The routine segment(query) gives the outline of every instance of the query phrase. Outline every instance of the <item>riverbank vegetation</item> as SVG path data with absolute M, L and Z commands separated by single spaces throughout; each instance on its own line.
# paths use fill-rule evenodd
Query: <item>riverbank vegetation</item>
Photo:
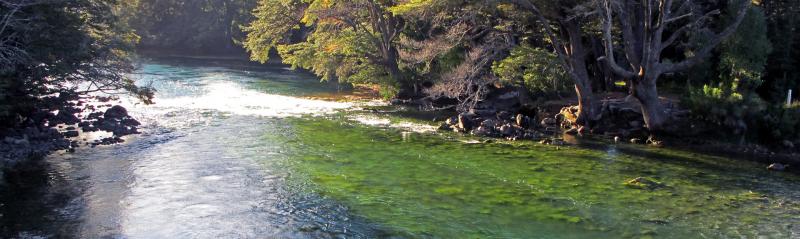
M 4 127 L 17 127 L 33 119 L 41 100 L 61 91 L 70 96 L 102 91 L 131 92 L 149 102 L 152 90 L 135 86 L 125 75 L 132 70 L 133 52 L 194 55 L 249 54 L 252 60 L 264 63 L 271 59 L 314 73 L 323 80 L 377 88 L 385 98 L 431 110 L 453 107 L 463 114 L 448 125 L 455 126 L 459 118 L 478 121 L 459 131 L 482 135 L 478 128 L 488 119 L 487 125 L 501 127 L 508 121 L 512 128 L 556 125 L 570 132 L 627 138 L 636 135 L 662 135 L 680 138 L 728 139 L 733 143 L 753 142 L 789 150 L 800 142 L 800 104 L 791 102 L 790 92 L 799 91 L 797 63 L 800 41 L 798 32 L 800 4 L 792 0 L 731 1 L 678 0 L 589 0 L 567 1 L 509 0 L 456 1 L 446 0 L 323 0 L 210 0 L 206 1 L 152 0 L 121 1 L 107 0 L 51 1 L 0 0 L 3 20 L 1 54 L 0 113 Z
M 41 104 L 51 104 L 54 110 L 66 104 L 68 100 L 73 100 L 71 96 L 96 92 L 132 92 L 147 102 L 153 93 L 147 88 L 138 87 L 125 75 L 133 70 L 132 59 L 132 51 L 139 37 L 126 26 L 119 18 L 122 5 L 110 0 L 41 1 L 19 0 L 0 0 L 0 72 L 0 127 L 18 127 L 35 123 L 37 112 L 51 108 Z
M 791 148 L 798 138 L 800 108 L 788 101 L 790 91 L 798 92 L 796 63 L 798 48 L 798 2 L 785 0 L 741 1 L 662 0 L 658 1 L 618 0 L 598 1 L 551 1 L 517 0 L 461 1 L 435 0 L 384 1 L 375 0 L 346 1 L 261 0 L 255 12 L 255 20 L 244 28 L 247 34 L 244 45 L 254 60 L 264 61 L 277 52 L 284 62 L 296 68 L 308 69 L 324 79 L 356 84 L 368 83 L 381 85 L 385 95 L 413 99 L 421 105 L 434 105 L 438 102 L 458 102 L 460 112 L 509 109 L 486 109 L 491 93 L 512 90 L 520 102 L 512 112 L 533 112 L 544 101 L 561 100 L 578 106 L 564 126 L 599 132 L 609 131 L 604 122 L 614 117 L 609 109 L 619 98 L 631 104 L 648 132 L 668 135 L 717 137 L 730 136 L 741 142 L 750 141 Z M 694 135 L 685 135 L 685 126 L 703 128 Z

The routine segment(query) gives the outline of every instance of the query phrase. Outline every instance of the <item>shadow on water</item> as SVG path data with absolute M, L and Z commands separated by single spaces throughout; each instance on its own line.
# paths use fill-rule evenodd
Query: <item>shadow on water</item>
M 566 135 L 570 140 L 576 143 L 576 147 L 605 152 L 612 151 L 617 155 L 624 155 L 638 158 L 648 162 L 653 167 L 642 167 L 640 162 L 635 163 L 629 162 L 631 171 L 646 175 L 652 174 L 660 168 L 667 166 L 672 166 L 693 169 L 689 174 L 685 175 L 686 179 L 692 180 L 696 183 L 720 188 L 733 189 L 749 189 L 756 185 L 765 183 L 765 179 L 780 185 L 793 183 L 797 178 L 790 173 L 779 173 L 767 171 L 762 164 L 744 159 L 712 155 L 678 149 L 656 148 L 641 145 L 619 144 L 608 143 L 600 140 L 584 139 Z M 784 188 L 780 187 L 764 187 L 766 191 L 774 193 Z M 729 177 L 710 179 L 706 176 L 710 174 L 721 175 L 732 175 Z
M 5 184 L 0 187 L 0 238 L 12 238 L 43 235 L 74 235 L 77 231 L 77 224 L 79 224 L 80 214 L 74 211 L 83 207 L 78 197 L 80 193 L 78 189 L 66 184 L 65 175 L 54 173 L 48 163 L 43 160 L 33 160 L 5 172 Z

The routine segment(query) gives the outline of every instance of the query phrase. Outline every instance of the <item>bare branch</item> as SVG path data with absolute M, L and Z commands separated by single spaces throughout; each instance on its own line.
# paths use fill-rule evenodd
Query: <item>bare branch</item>
M 611 31 L 613 18 L 612 13 L 611 0 L 606 0 L 604 3 L 605 14 L 602 22 L 603 26 L 604 40 L 605 44 L 606 56 L 598 58 L 598 60 L 605 61 L 614 73 L 627 78 L 632 78 L 636 76 L 635 72 L 628 71 L 619 66 L 615 59 L 614 54 L 613 39 Z

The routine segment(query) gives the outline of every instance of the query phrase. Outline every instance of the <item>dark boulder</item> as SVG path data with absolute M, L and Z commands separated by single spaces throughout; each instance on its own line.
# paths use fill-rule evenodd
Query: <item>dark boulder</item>
M 129 117 L 124 119 L 123 119 L 121 123 L 124 125 L 129 126 L 140 126 L 141 124 L 140 122 L 135 119 Z
M 506 125 L 502 125 L 499 130 L 501 134 L 505 137 L 510 137 L 515 135 L 516 131 L 516 130 L 513 126 L 509 124 L 504 124 Z
M 457 128 L 467 131 L 471 130 L 474 126 L 474 120 L 475 114 L 465 113 L 463 113 L 458 115 L 458 119 Z
M 480 126 L 493 129 L 497 127 L 497 122 L 495 120 L 491 119 L 487 119 L 483 121 Z
M 67 131 L 63 133 L 64 137 L 71 138 L 77 137 L 79 136 L 79 132 L 74 130 L 69 130 L 71 131 Z
M 472 131 L 472 133 L 473 135 L 483 137 L 492 137 L 496 135 L 494 131 L 494 128 L 484 127 L 485 126 L 480 126 L 476 128 Z
M 458 118 L 455 116 L 451 117 L 449 117 L 445 122 L 446 124 L 451 125 L 456 125 L 458 122 Z
M 496 114 L 496 116 L 497 118 L 504 121 L 512 118 L 512 114 L 506 111 L 501 111 Z
M 59 112 L 51 121 L 51 125 L 60 124 L 76 124 L 80 122 L 80 119 L 73 114 L 63 111 L 59 111 Z
M 108 120 L 121 120 L 129 116 L 127 111 L 124 107 L 117 105 L 115 105 L 107 110 L 104 114 L 104 118 Z
M 92 112 L 94 113 L 90 113 L 87 117 L 87 119 L 93 120 L 91 119 L 97 120 L 95 119 L 99 119 L 105 114 L 102 112 Z
M 445 122 L 446 123 L 442 123 L 439 127 L 438 130 L 449 131 L 453 130 L 452 129 L 451 125 Z
M 540 123 L 542 127 L 546 127 L 553 126 L 557 124 L 557 120 L 553 118 L 544 118 Z

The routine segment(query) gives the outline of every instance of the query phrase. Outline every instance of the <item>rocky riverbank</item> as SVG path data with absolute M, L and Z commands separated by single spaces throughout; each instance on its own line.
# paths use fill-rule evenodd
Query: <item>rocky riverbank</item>
M 550 107 L 538 107 L 533 110 L 516 110 L 512 107 L 494 107 L 495 103 L 484 103 L 475 109 L 452 116 L 440 123 L 439 130 L 450 131 L 482 137 L 499 138 L 510 140 L 535 140 L 543 144 L 556 145 L 568 144 L 563 139 L 564 134 L 574 135 L 578 137 L 588 137 L 614 143 L 644 144 L 656 147 L 666 146 L 694 151 L 747 159 L 764 163 L 766 168 L 777 171 L 791 170 L 796 171 L 791 165 L 800 165 L 800 152 L 795 145 L 800 145 L 800 142 L 783 141 L 771 147 L 750 143 L 735 143 L 705 138 L 704 134 L 713 129 L 700 122 L 691 120 L 688 111 L 680 109 L 670 102 L 666 102 L 673 124 L 663 133 L 656 136 L 651 134 L 645 126 L 642 114 L 637 104 L 629 99 L 611 99 L 603 101 L 601 119 L 590 128 L 579 126 L 576 122 L 578 106 L 565 106 L 556 111 Z
M 138 134 L 139 122 L 130 116 L 125 108 L 119 105 L 115 105 L 116 97 L 83 96 L 69 92 L 63 92 L 54 96 L 42 98 L 36 112 L 25 118 L 20 117 L 17 127 L 0 130 L 0 173 L 31 160 L 42 158 L 55 151 L 75 152 L 79 147 L 94 147 L 100 145 L 108 145 L 124 142 L 123 136 Z

